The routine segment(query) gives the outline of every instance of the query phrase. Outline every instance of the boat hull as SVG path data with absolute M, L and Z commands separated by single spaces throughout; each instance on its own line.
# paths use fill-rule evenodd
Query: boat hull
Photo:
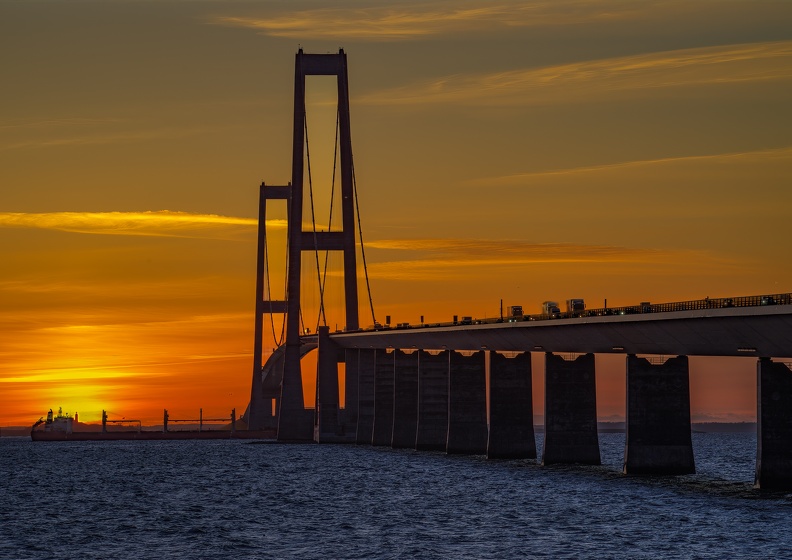
M 275 439 L 277 435 L 275 429 L 271 430 L 238 430 L 233 432 L 220 430 L 196 431 L 172 431 L 168 432 L 142 431 L 94 432 L 74 432 L 70 433 L 52 431 L 48 432 L 35 430 L 31 432 L 31 440 L 36 441 L 86 441 L 153 440 L 206 440 L 229 439 Z

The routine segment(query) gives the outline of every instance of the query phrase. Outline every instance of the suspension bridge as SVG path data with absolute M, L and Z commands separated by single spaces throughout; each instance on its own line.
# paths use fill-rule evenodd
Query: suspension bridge
M 566 463 L 600 464 L 596 405 L 596 354 L 615 354 L 624 358 L 627 374 L 625 473 L 652 475 L 695 473 L 691 436 L 689 356 L 747 356 L 755 358 L 757 373 L 757 487 L 792 489 L 792 294 L 786 293 L 593 310 L 568 314 L 514 315 L 481 320 L 470 317 L 448 323 L 388 326 L 376 322 L 365 256 L 352 151 L 346 54 L 308 54 L 298 51 L 295 68 L 292 173 L 289 185 L 260 185 L 254 348 L 251 397 L 245 419 L 251 429 L 277 429 L 278 441 L 350 443 L 487 455 L 491 458 L 536 458 L 543 464 Z M 318 226 L 306 109 L 306 76 L 336 77 L 337 105 L 329 221 Z M 274 298 L 266 218 L 272 204 L 285 204 L 287 216 L 285 283 L 282 298 Z M 328 262 L 330 254 L 340 254 L 343 261 L 343 326 L 332 333 L 327 321 Z M 316 327 L 306 326 L 301 292 L 306 261 L 315 266 L 319 298 Z M 534 438 L 532 375 L 545 376 L 544 446 L 539 459 Z M 316 399 L 314 408 L 305 407 L 300 359 L 317 350 Z M 374 329 L 360 330 L 358 291 L 358 246 Z M 264 337 L 272 337 L 277 347 L 264 363 Z M 544 355 L 544 371 L 533 371 L 531 354 Z M 340 207 L 340 225 L 333 226 L 333 207 Z

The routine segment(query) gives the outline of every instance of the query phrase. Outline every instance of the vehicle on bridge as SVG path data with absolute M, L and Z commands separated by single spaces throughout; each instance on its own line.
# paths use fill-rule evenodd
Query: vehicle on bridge
M 513 305 L 507 307 L 507 311 L 505 319 L 509 322 L 517 322 L 518 320 L 522 320 L 524 315 L 523 311 L 523 307 L 520 305 Z
M 585 304 L 583 299 L 566 299 L 566 309 L 567 317 L 579 317 L 585 314 Z
M 551 318 L 556 318 L 560 316 L 561 312 L 557 302 L 548 300 L 542 303 L 542 314 L 550 317 Z
M 591 317 L 659 313 L 708 309 L 778 305 L 792 305 L 792 293 L 721 298 L 708 298 L 678 302 L 654 304 L 644 301 L 636 305 L 613 307 L 606 307 L 587 310 L 583 299 L 566 299 L 567 307 L 566 311 L 562 312 L 555 301 L 542 302 L 542 314 L 524 314 L 521 306 L 509 306 L 502 317 L 477 319 L 470 316 L 454 316 L 453 322 L 412 325 L 408 323 L 401 323 L 396 327 L 401 329 L 426 328 L 479 324 L 486 324 L 507 322 L 538 321 L 553 319 L 567 319 Z M 377 323 L 363 330 L 388 330 L 393 327 Z

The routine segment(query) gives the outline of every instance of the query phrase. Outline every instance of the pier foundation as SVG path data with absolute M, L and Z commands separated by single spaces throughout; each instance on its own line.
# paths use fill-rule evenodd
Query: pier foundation
M 284 358 L 284 365 L 279 405 L 277 440 L 283 442 L 314 442 L 314 436 L 315 410 L 305 408 L 300 364 L 301 352 L 299 338 L 294 344 L 287 340 Z
M 490 352 L 489 395 L 489 432 L 487 446 L 487 458 L 503 458 L 507 459 L 522 458 L 536 458 L 536 447 L 533 423 L 531 355 L 528 351 L 510 358 L 495 352 Z
M 415 450 L 441 450 L 445 451 L 447 443 L 448 427 L 448 394 L 449 372 L 449 351 L 444 351 L 435 355 L 420 349 L 418 355 L 419 368 L 418 373 L 418 423 L 416 431 Z
M 637 474 L 678 475 L 695 473 L 691 433 L 689 373 L 687 356 L 672 357 L 662 364 L 653 365 L 647 359 L 629 355 L 627 369 L 627 434 L 623 469 L 625 474 Z
M 356 443 L 370 445 L 372 441 L 373 428 L 374 422 L 374 408 L 375 350 L 367 349 L 359 349 L 358 368 L 358 411 L 356 437 Z
M 283 374 L 285 349 L 283 346 L 275 350 L 263 366 L 259 365 L 254 371 L 252 383 L 251 398 L 245 417 L 249 430 L 260 430 L 269 429 L 277 431 L 279 413 L 280 409 L 279 404 Z
M 315 441 L 321 443 L 340 442 L 345 440 L 339 419 L 339 397 L 338 366 L 340 350 L 329 337 L 329 327 L 321 325 L 318 329 L 317 387 L 317 391 Z
M 764 490 L 792 490 L 792 404 L 792 372 L 786 364 L 772 361 L 768 358 L 761 358 L 757 365 L 757 453 L 755 486 Z
M 395 351 L 389 352 L 383 349 L 377 349 L 375 353 L 375 374 L 374 378 L 375 388 L 374 411 L 374 423 L 371 444 L 375 446 L 390 446 L 393 434 L 394 404 L 394 391 Z
M 393 448 L 415 448 L 418 416 L 418 359 L 419 355 L 417 351 L 409 354 L 396 349 L 395 357 L 393 437 L 391 443 Z
M 597 430 L 595 361 L 593 353 L 579 356 L 573 361 L 568 361 L 561 357 L 547 352 L 545 358 L 545 433 L 542 460 L 542 465 L 559 464 L 586 464 L 597 465 L 601 464 Z
M 344 351 L 345 373 L 345 403 L 344 408 L 341 412 L 342 431 L 349 436 L 353 443 L 356 439 L 358 416 L 358 374 L 360 358 L 360 350 L 356 349 L 347 349 Z
M 487 450 L 488 429 L 487 420 L 485 352 L 479 351 L 470 356 L 465 356 L 457 352 L 451 352 L 449 374 L 448 427 L 447 454 L 485 454 Z

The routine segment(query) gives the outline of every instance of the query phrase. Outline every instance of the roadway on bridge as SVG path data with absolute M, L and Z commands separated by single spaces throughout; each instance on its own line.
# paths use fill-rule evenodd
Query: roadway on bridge
M 711 309 L 615 316 L 606 316 L 449 326 L 430 326 L 331 334 L 332 340 L 342 348 L 374 348 L 478 350 L 640 354 L 706 356 L 743 356 L 792 357 L 792 305 Z

